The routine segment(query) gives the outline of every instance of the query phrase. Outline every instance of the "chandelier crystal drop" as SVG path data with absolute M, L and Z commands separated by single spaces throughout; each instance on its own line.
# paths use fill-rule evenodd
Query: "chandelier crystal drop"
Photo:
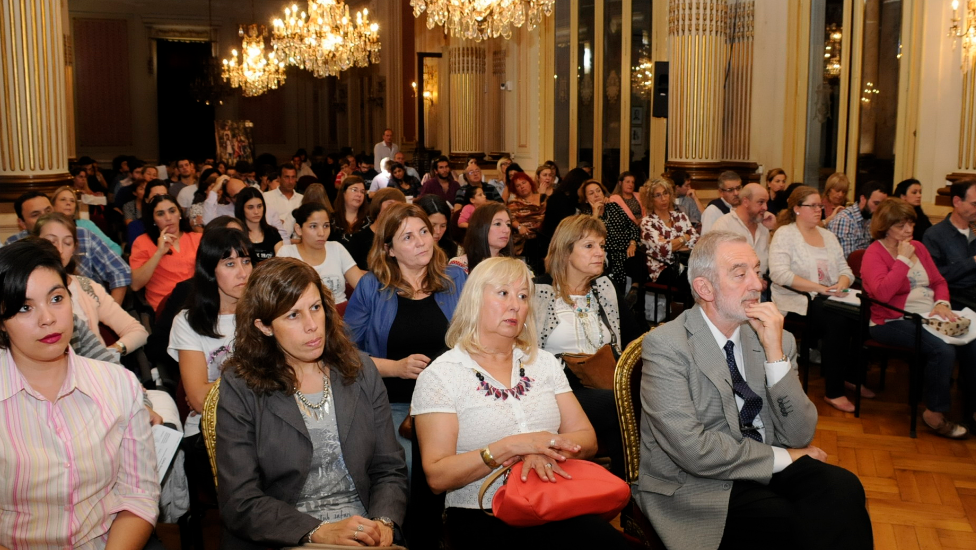
M 242 49 L 239 61 L 237 49 L 232 50 L 232 58 L 223 60 L 222 78 L 230 83 L 231 87 L 242 89 L 243 96 L 252 97 L 261 95 L 272 89 L 276 89 L 285 82 L 285 63 L 281 56 L 273 47 L 269 53 L 265 54 L 264 38 L 267 34 L 265 27 L 253 24 L 241 27 L 239 33 L 243 38 Z
M 361 10 L 351 18 L 347 4 L 337 0 L 310 0 L 307 13 L 299 10 L 297 5 L 285 9 L 285 17 L 273 20 L 272 43 L 281 53 L 286 63 L 310 71 L 318 78 L 335 75 L 354 66 L 365 67 L 370 63 L 378 63 L 380 46 L 378 24 L 370 23 L 368 9 Z
M 456 37 L 480 41 L 501 36 L 505 39 L 510 39 L 512 35 L 512 27 L 520 28 L 527 23 L 530 31 L 540 24 L 543 18 L 552 15 L 554 0 L 411 0 L 415 18 L 427 11 L 427 28 L 432 29 L 438 25 L 443 26 L 446 33 Z

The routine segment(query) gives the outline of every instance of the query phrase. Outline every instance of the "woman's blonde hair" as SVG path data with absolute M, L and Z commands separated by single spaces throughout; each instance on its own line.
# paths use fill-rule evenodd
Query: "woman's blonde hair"
M 787 207 L 781 211 L 777 217 L 777 228 L 796 222 L 796 212 L 793 210 L 799 205 L 808 197 L 812 195 L 819 195 L 817 190 L 809 186 L 801 185 L 794 189 L 788 198 Z
M 59 223 L 65 227 L 69 232 L 74 240 L 75 252 L 67 265 L 63 266 L 68 274 L 75 274 L 77 266 L 78 245 L 77 228 L 75 220 L 59 212 L 50 212 L 39 217 L 34 226 L 31 232 L 31 236 L 39 238 L 44 227 L 49 223 Z M 71 190 L 68 186 L 61 189 Z M 57 191 L 54 196 L 57 197 Z
M 570 290 L 567 285 L 569 262 L 569 257 L 572 253 L 575 244 L 589 235 L 593 234 L 605 239 L 607 235 L 607 230 L 603 221 L 593 216 L 581 214 L 569 217 L 562 220 L 557 227 L 550 242 L 545 262 L 546 271 L 553 278 L 553 288 L 559 297 L 569 304 L 573 303 L 570 297 Z M 591 283 L 595 276 L 586 283 Z
M 641 204 L 648 213 L 654 212 L 653 196 L 656 190 L 660 188 L 666 189 L 669 193 L 670 197 L 669 206 L 669 211 L 675 210 L 675 201 L 676 201 L 674 185 L 671 179 L 664 177 L 660 177 L 650 180 L 641 187 L 638 194 Z
M 538 342 L 533 310 L 534 286 L 531 273 L 525 263 L 517 259 L 506 257 L 496 257 L 484 260 L 473 269 L 469 275 L 460 296 L 449 328 L 445 337 L 445 342 L 448 347 L 458 347 L 469 353 L 485 353 L 489 351 L 481 343 L 481 336 L 479 329 L 485 289 L 490 285 L 497 286 L 526 282 L 529 298 L 526 303 L 528 308 L 525 324 L 515 339 L 515 345 L 529 356 L 528 363 L 534 360 Z
M 828 177 L 825 183 L 823 194 L 824 197 L 829 197 L 829 193 L 834 190 L 844 190 L 845 194 L 846 195 L 850 188 L 850 181 L 845 173 L 837 172 Z
M 75 210 L 71 218 L 75 220 L 79 219 L 80 215 L 80 209 L 78 206 L 78 198 L 77 194 L 72 186 L 61 186 L 55 190 L 55 191 L 51 196 L 51 201 L 52 205 L 56 202 L 59 195 L 64 192 L 71 192 L 75 196 L 76 202 Z
M 413 297 L 414 289 L 403 278 L 397 259 L 390 255 L 393 238 L 405 221 L 410 218 L 416 218 L 423 221 L 429 233 L 433 236 L 433 230 L 425 211 L 413 204 L 397 203 L 387 208 L 380 219 L 371 226 L 375 234 L 367 259 L 369 268 L 382 286 L 382 291 L 391 287 L 407 298 Z M 421 292 L 433 294 L 453 288 L 453 282 L 446 272 L 447 264 L 447 257 L 441 248 L 434 243 L 433 254 L 427 266 Z

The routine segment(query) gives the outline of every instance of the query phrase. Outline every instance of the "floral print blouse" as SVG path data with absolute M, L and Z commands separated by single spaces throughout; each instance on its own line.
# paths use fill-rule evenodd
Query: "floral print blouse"
M 670 218 L 671 228 L 656 214 L 650 213 L 640 221 L 641 239 L 647 250 L 647 263 L 650 280 L 655 281 L 666 268 L 674 262 L 674 258 L 671 243 L 675 239 L 682 235 L 687 235 L 689 248 L 694 246 L 699 236 L 686 215 L 677 211 L 670 211 Z

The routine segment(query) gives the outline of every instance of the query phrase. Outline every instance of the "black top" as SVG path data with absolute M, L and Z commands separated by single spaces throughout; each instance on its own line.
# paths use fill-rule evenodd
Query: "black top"
M 274 248 L 276 244 L 282 241 L 281 234 L 277 231 L 273 229 L 264 233 L 264 238 L 262 242 L 253 242 L 254 250 L 254 257 L 252 261 L 254 267 L 265 260 L 275 257 L 275 252 Z
M 368 255 L 372 245 L 375 235 L 371 227 L 367 227 L 357 233 L 353 234 L 345 246 L 359 268 L 365 271 L 369 271 L 368 262 Z
M 716 198 L 709 203 L 709 206 L 714 205 L 721 211 L 725 214 L 727 214 L 731 211 L 730 209 L 721 198 Z
M 915 241 L 922 242 L 925 233 L 932 225 L 931 221 L 920 206 L 913 206 L 916 213 L 916 220 L 913 233 L 913 238 Z
M 397 295 L 397 313 L 391 326 L 387 342 L 387 359 L 400 360 L 412 354 L 424 354 L 432 361 L 448 349 L 444 341 L 449 324 L 448 320 L 439 307 L 433 294 L 421 300 L 413 300 Z M 416 382 L 412 379 L 392 378 L 384 378 L 390 403 L 410 403 Z

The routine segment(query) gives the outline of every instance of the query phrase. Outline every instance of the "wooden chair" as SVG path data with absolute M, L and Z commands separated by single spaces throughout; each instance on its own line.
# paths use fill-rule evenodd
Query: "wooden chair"
M 614 379 L 614 394 L 622 434 L 624 461 L 625 481 L 633 487 L 638 483 L 639 475 L 641 443 L 640 438 L 641 405 L 640 396 L 640 385 L 642 373 L 642 345 L 645 334 L 629 344 L 621 355 L 616 367 Z M 621 514 L 620 523 L 625 534 L 642 542 L 642 547 L 651 550 L 664 550 L 665 546 L 635 500 L 632 498 Z
M 216 439 L 216 412 L 219 399 L 219 388 L 221 380 L 219 377 L 209 391 L 205 400 L 203 413 L 201 417 L 200 427 L 214 479 L 214 486 L 217 487 Z

